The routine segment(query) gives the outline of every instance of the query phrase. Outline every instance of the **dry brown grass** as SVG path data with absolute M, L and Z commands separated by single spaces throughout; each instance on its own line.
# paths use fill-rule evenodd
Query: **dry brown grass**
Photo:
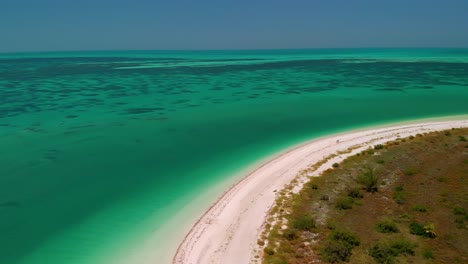
M 270 264 L 277 263 L 326 263 L 320 253 L 324 246 L 330 242 L 330 236 L 334 230 L 347 230 L 356 234 L 360 241 L 359 245 L 353 248 L 349 263 L 377 263 L 369 254 L 369 249 L 376 245 L 388 245 L 400 241 L 407 241 L 417 243 L 414 254 L 403 254 L 392 259 L 405 263 L 468 263 L 468 142 L 459 139 L 468 137 L 468 129 L 457 129 L 449 131 L 430 133 L 397 140 L 378 148 L 350 157 L 333 170 L 326 171 L 321 177 L 313 178 L 307 183 L 299 194 L 282 198 L 275 208 L 278 218 L 286 221 L 274 224 L 270 223 L 271 231 L 264 236 L 268 241 L 268 253 L 264 257 L 264 263 Z M 378 191 L 374 193 L 366 192 L 356 179 L 368 168 L 372 168 L 379 177 Z M 425 225 L 433 224 L 436 238 L 430 238 L 410 234 L 409 224 L 415 222 Z M 288 224 L 303 216 L 310 216 L 315 219 L 316 227 L 309 230 L 299 230 Z M 376 226 L 383 221 L 389 221 L 395 224 L 399 232 L 381 233 Z M 352 209 L 342 210 L 336 207 L 337 200 L 352 198 Z M 362 198 L 348 196 L 356 188 L 361 189 Z M 282 231 L 282 226 L 288 228 Z

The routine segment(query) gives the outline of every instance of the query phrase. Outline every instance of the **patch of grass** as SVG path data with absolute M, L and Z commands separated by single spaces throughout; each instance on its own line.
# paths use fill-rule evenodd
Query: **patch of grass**
M 379 164 L 383 164 L 386 162 L 383 160 L 377 160 L 376 163 Z
M 358 188 L 353 188 L 349 190 L 347 195 L 352 198 L 355 198 L 360 199 L 364 197 L 363 195 Z
M 310 231 L 314 228 L 316 227 L 316 223 L 314 219 L 311 215 L 302 215 L 297 217 L 292 220 L 292 226 L 295 228 L 299 230 L 306 231 Z
M 275 252 L 273 248 L 269 246 L 268 246 L 264 248 L 264 253 L 271 256 L 275 254 Z
M 453 214 L 456 215 L 465 215 L 466 213 L 464 208 L 460 206 L 455 206 L 452 211 L 453 211 Z
M 421 205 L 414 205 L 412 208 L 413 211 L 420 212 L 427 212 L 427 208 L 425 206 Z
M 357 182 L 363 185 L 367 192 L 377 192 L 378 190 L 378 183 L 379 179 L 377 175 L 374 170 L 375 169 L 369 168 L 366 169 L 366 170 L 357 177 Z
M 343 210 L 351 209 L 353 204 L 354 200 L 352 197 L 341 197 L 337 199 L 335 207 L 338 209 Z
M 422 255 L 424 259 L 434 260 L 435 258 L 435 257 L 432 251 L 428 249 L 427 249 L 423 251 Z
M 442 183 L 444 183 L 448 182 L 448 177 L 444 176 L 440 176 L 442 177 L 438 177 L 437 180 L 438 181 Z
M 410 240 L 403 238 L 399 238 L 385 243 L 378 243 L 371 247 L 368 252 L 371 257 L 373 257 L 376 262 L 381 263 L 387 264 L 391 264 L 395 263 L 395 258 L 401 255 L 414 255 L 416 251 L 414 251 L 417 246 L 417 244 L 410 241 Z
M 410 176 L 414 175 L 418 173 L 418 170 L 416 168 L 410 167 L 408 168 L 406 168 L 403 172 L 406 176 Z
M 404 187 L 401 185 L 400 185 L 395 188 L 395 190 L 394 197 L 393 197 L 395 201 L 399 204 L 404 204 L 406 201 L 404 193 Z
M 288 229 L 283 231 L 283 238 L 284 236 L 287 240 L 291 241 L 294 240 L 298 237 L 297 232 L 296 230 L 292 229 Z
M 464 142 L 466 142 L 467 141 L 465 137 L 463 136 L 459 136 L 459 141 Z
M 398 233 L 399 231 L 398 227 L 397 226 L 393 221 L 387 219 L 377 223 L 376 228 L 378 232 L 383 233 Z

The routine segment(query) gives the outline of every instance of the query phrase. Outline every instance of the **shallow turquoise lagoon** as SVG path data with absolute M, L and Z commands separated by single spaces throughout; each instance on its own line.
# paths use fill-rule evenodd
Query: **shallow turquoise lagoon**
M 468 49 L 331 49 L 325 50 L 242 51 L 128 51 L 8 54 L 0 54 L 0 263 L 115 263 L 114 256 L 122 260 L 143 248 L 155 246 L 155 255 L 172 240 L 179 240 L 187 226 L 203 212 L 194 209 L 193 202 L 198 201 L 204 209 L 230 184 L 249 168 L 266 157 L 306 140 L 331 133 L 372 125 L 429 117 L 468 114 Z

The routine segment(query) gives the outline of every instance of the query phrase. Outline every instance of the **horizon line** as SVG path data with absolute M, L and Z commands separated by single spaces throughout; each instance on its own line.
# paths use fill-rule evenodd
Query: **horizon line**
M 92 52 L 205 52 L 216 51 L 220 52 L 225 51 L 289 51 L 312 50 L 344 50 L 346 49 L 351 50 L 374 49 L 385 49 L 389 50 L 408 49 L 468 49 L 468 46 L 431 46 L 409 47 L 402 46 L 400 47 L 372 46 L 367 47 L 324 47 L 302 48 L 263 48 L 219 49 L 93 49 L 71 50 L 42 50 L 32 51 L 34 50 L 26 51 L 0 51 L 0 55 L 44 53 L 69 53 Z

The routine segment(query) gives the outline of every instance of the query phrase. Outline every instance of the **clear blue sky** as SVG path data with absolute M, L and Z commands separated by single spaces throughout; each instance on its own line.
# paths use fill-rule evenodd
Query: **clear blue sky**
M 468 0 L 284 0 L 90 0 L 0 0 L 0 52 L 47 50 L 91 50 L 114 49 L 251 49 L 344 47 L 468 47 Z

